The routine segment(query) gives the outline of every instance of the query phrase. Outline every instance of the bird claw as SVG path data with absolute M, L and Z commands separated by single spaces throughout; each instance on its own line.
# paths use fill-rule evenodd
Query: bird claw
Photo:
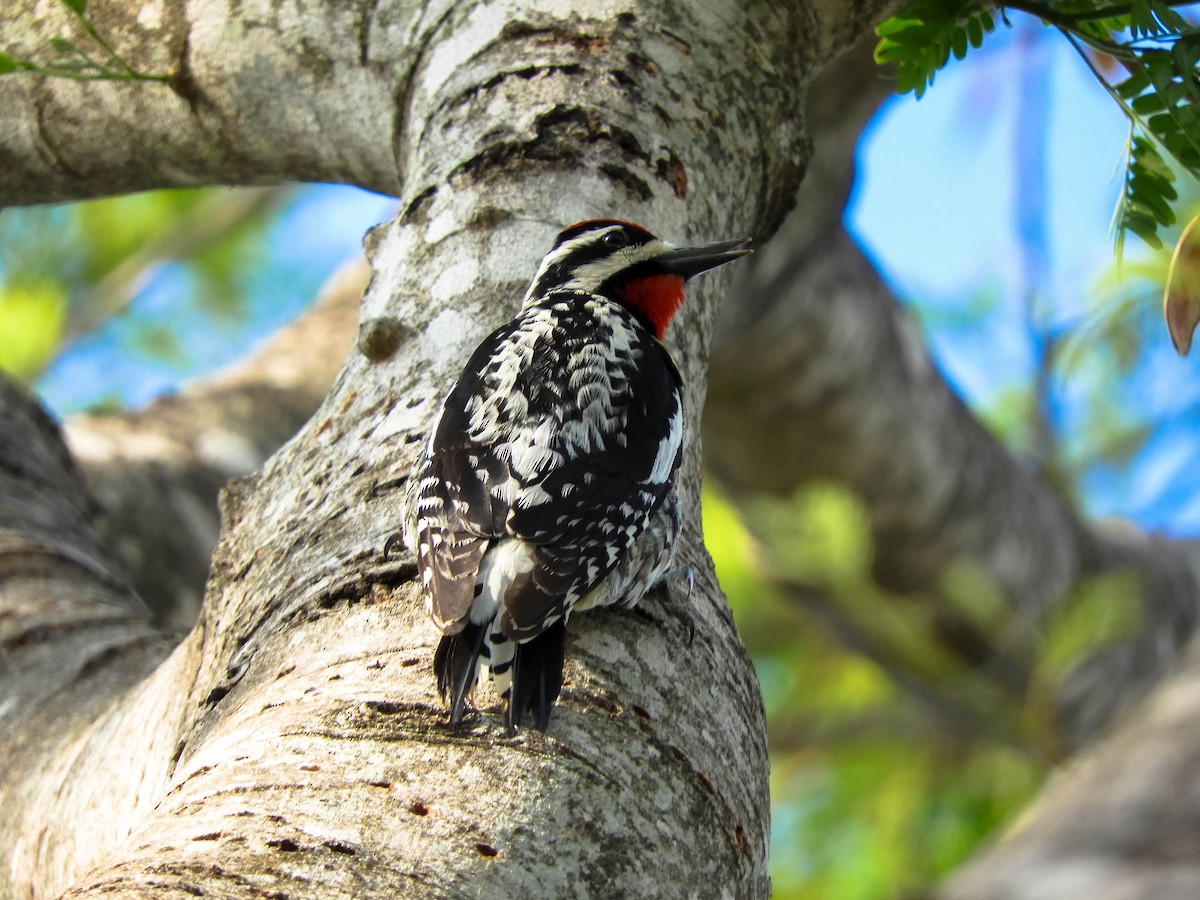
M 675 607 L 675 613 L 686 629 L 687 633 L 687 644 L 689 648 L 693 645 L 696 633 L 696 627 L 694 618 L 691 613 L 690 606 L 695 584 L 695 572 L 690 566 L 685 569 L 673 569 L 664 574 L 659 583 L 665 600 L 664 607 Z M 687 582 L 687 593 L 684 603 L 678 606 L 670 602 L 670 584 L 681 577 L 686 578 Z
M 696 631 L 695 620 L 690 611 L 695 582 L 695 573 L 693 569 L 689 567 L 686 571 L 686 576 L 688 584 L 687 594 L 684 608 L 681 614 L 685 620 L 688 630 L 688 636 L 687 645 L 690 649 L 694 642 Z

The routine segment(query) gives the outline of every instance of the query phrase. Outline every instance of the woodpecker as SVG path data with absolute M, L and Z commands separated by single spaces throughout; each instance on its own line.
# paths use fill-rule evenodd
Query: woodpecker
M 681 522 L 676 480 L 685 432 L 680 375 L 661 339 L 682 301 L 685 280 L 749 253 L 744 239 L 679 250 L 638 225 L 615 219 L 583 221 L 562 231 L 541 264 L 515 318 L 489 335 L 477 348 L 442 405 L 411 480 L 405 540 L 416 553 L 428 610 L 443 634 L 433 659 L 438 688 L 453 727 L 461 723 L 472 688 L 490 675 L 504 704 L 504 728 L 511 736 L 529 711 L 537 728 L 544 730 L 561 688 L 567 619 L 573 612 L 601 606 L 631 607 L 671 569 Z

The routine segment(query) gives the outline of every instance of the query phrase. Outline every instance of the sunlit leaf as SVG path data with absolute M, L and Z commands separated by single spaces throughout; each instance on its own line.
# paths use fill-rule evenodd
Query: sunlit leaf
M 60 284 L 50 279 L 42 279 L 35 282 L 5 284 L 0 290 L 0 322 L 4 323 L 0 331 L 0 368 L 20 379 L 27 379 L 36 375 L 50 359 L 59 339 L 65 321 L 67 302 Z
M 964 559 L 950 566 L 942 575 L 939 584 L 942 596 L 956 611 L 969 619 L 976 628 L 985 633 L 998 633 L 1012 618 L 1010 604 L 998 586 L 987 577 L 984 571 Z
M 1190 221 L 1181 234 L 1174 250 L 1164 292 L 1163 313 L 1173 344 L 1180 356 L 1186 356 L 1190 350 L 1195 329 L 1200 320 L 1200 231 L 1197 227 L 1200 215 Z
M 1062 680 L 1076 665 L 1102 649 L 1135 634 L 1143 614 L 1137 576 L 1129 572 L 1117 572 L 1087 580 L 1047 624 L 1037 668 L 1036 677 L 1048 694 L 1054 694 Z

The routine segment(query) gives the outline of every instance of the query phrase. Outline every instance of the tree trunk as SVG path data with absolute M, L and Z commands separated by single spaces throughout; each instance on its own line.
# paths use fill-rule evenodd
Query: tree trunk
M 698 532 L 698 421 L 720 274 L 695 289 L 668 339 L 684 377 L 691 432 L 681 484 L 687 524 L 681 558 L 699 573 L 690 610 L 677 595 L 648 603 L 649 617 L 593 613 L 573 627 L 565 689 L 549 731 L 505 739 L 492 706 L 460 733 L 447 729 L 428 665 L 435 636 L 419 601 L 412 560 L 387 554 L 410 464 L 439 401 L 476 342 L 509 315 L 557 228 L 576 219 L 618 213 L 678 241 L 771 233 L 793 198 L 807 152 L 799 112 L 810 73 L 884 10 L 881 6 L 660 2 L 617 14 L 576 4 L 392 7 L 203 5 L 200 20 L 180 1 L 141 7 L 115 2 L 87 13 L 134 69 L 171 72 L 170 83 L 76 82 L 21 73 L 0 78 L 0 96 L 14 123 L 0 140 L 2 202 L 34 202 L 175 184 L 317 178 L 402 190 L 402 213 L 367 241 L 375 276 L 362 305 L 360 338 L 318 413 L 257 474 L 229 483 L 222 497 L 222 530 L 198 623 L 172 648 L 100 547 L 80 481 L 52 427 L 23 393 L 4 387 L 0 506 L 7 561 L 0 573 L 0 752 L 0 845 L 9 850 L 3 890 L 14 896 L 397 896 L 413 894 L 765 895 L 768 821 L 765 736 L 757 683 L 711 574 Z M 42 18 L 29 6 L 6 39 L 11 56 L 35 60 L 48 39 L 75 27 L 62 7 Z

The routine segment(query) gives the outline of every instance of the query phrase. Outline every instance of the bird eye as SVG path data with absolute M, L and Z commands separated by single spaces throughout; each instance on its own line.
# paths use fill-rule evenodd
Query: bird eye
M 602 243 L 610 249 L 621 249 L 629 244 L 629 236 L 623 231 L 617 230 L 605 234 L 602 239 Z

